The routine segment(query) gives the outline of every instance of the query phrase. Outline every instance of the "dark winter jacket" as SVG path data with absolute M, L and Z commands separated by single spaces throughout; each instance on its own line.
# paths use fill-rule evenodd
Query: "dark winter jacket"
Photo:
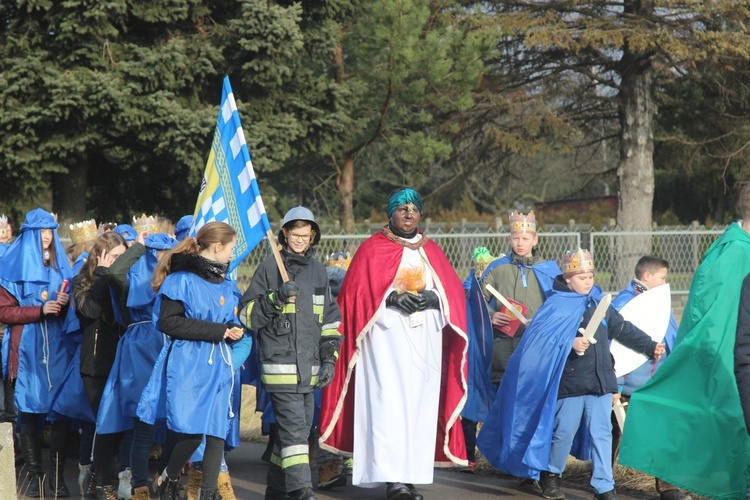
M 124 309 L 124 301 L 127 297 L 127 273 L 138 258 L 143 255 L 144 248 L 140 243 L 136 243 L 124 253 L 108 268 L 99 266 L 95 269 L 93 282 L 85 294 L 85 299 L 80 301 L 80 291 L 82 287 L 82 273 L 73 278 L 72 289 L 76 307 L 76 313 L 83 331 L 83 336 L 80 355 L 80 371 L 82 375 L 97 377 L 108 377 L 114 361 L 119 338 L 125 332 L 125 327 L 116 321 L 113 306 L 113 295 L 120 304 L 119 308 Z
M 240 319 L 247 328 L 256 331 L 260 358 L 262 383 L 267 392 L 308 393 L 313 391 L 317 382 L 321 360 L 335 362 L 340 336 L 337 330 L 341 320 L 340 310 L 329 289 L 328 275 L 322 263 L 313 258 L 311 249 L 304 255 L 298 255 L 282 250 L 281 255 L 291 280 L 297 284 L 300 291 L 293 303 L 288 302 L 277 308 L 269 295 L 280 287 L 283 281 L 273 255 L 263 261 L 254 274 L 251 284 L 243 296 L 240 305 Z
M 616 393 L 618 389 L 612 358 L 609 348 L 610 341 L 615 340 L 632 349 L 653 358 L 656 343 L 649 336 L 622 317 L 619 312 L 610 306 L 604 319 L 597 329 L 594 337 L 597 342 L 589 345 L 583 355 L 579 355 L 571 349 L 565 365 L 558 392 L 558 399 L 584 395 L 602 395 L 608 393 Z M 590 299 L 579 327 L 585 329 L 597 307 L 598 302 Z M 555 290 L 570 291 L 562 275 L 557 277 L 553 285 Z M 576 336 L 583 336 L 579 331 Z

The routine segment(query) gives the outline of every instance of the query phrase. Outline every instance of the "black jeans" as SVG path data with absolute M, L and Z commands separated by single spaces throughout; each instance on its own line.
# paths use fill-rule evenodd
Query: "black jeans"
M 148 485 L 148 468 L 149 456 L 154 440 L 155 430 L 155 426 L 144 422 L 137 418 L 134 418 L 134 429 L 132 435 L 132 445 L 130 449 L 130 464 L 132 476 L 131 486 L 136 488 Z
M 206 444 L 202 462 L 202 489 L 216 489 L 224 448 L 225 440 L 212 436 L 205 435 Z M 171 480 L 178 480 L 182 469 L 195 451 L 200 446 L 203 436 L 190 434 L 178 434 L 178 440 L 172 451 L 167 468 L 167 474 Z
M 92 468 L 95 474 L 97 486 L 103 486 L 112 485 L 115 466 L 115 456 L 117 448 L 123 433 L 116 433 L 114 434 L 96 434 L 94 439 Z M 82 374 L 82 379 L 87 396 L 95 418 L 96 418 L 106 382 L 107 377 L 94 377 Z

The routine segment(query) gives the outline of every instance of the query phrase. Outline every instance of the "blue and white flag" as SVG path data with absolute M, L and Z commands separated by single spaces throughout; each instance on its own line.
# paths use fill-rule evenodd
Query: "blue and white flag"
M 223 80 L 222 98 L 214 137 L 201 186 L 194 215 L 194 222 L 189 234 L 193 237 L 204 224 L 214 221 L 226 222 L 237 231 L 237 240 L 233 259 L 230 264 L 230 271 L 234 270 L 271 229 L 260 194 L 249 151 L 245 139 L 229 78 Z

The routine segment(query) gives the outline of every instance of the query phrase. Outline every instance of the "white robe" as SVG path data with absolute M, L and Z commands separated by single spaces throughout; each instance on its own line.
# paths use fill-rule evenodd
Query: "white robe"
M 362 338 L 360 356 L 355 371 L 354 456 L 353 484 L 363 487 L 376 487 L 385 482 L 397 482 L 417 484 L 429 484 L 433 482 L 433 474 L 441 382 L 442 354 L 442 328 L 447 324 L 441 311 L 433 309 L 425 311 L 425 321 L 421 326 L 410 327 L 408 316 L 394 309 L 385 308 L 385 298 L 378 312 L 378 318 L 371 331 Z M 425 266 L 425 290 L 435 289 L 431 273 L 418 251 L 405 248 L 400 267 Z M 418 241 L 419 236 L 409 241 Z

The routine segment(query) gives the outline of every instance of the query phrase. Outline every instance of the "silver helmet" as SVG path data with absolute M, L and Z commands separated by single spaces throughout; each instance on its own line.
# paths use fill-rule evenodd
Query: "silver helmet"
M 314 240 L 311 242 L 311 246 L 315 245 L 320 241 L 321 235 L 320 229 L 311 210 L 302 206 L 298 206 L 289 210 L 285 215 L 282 221 L 282 229 L 289 223 L 299 220 L 307 222 L 311 224 L 312 228 L 315 232 Z M 286 245 L 286 239 L 281 229 L 278 234 L 278 241 L 282 246 Z

